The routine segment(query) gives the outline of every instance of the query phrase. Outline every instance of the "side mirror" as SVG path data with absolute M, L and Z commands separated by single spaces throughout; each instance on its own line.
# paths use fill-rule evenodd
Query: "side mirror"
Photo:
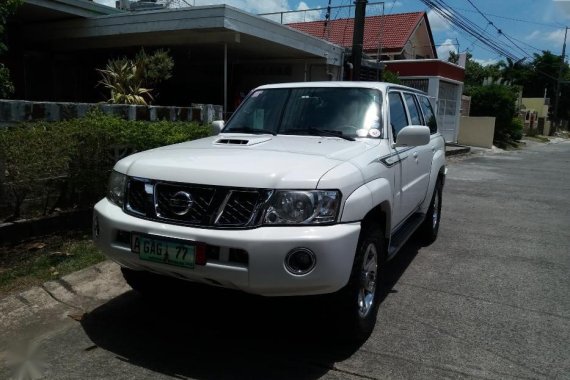
M 430 131 L 429 127 L 416 125 L 406 126 L 398 133 L 395 145 L 395 147 L 408 146 L 420 146 L 428 144 L 430 141 Z
M 213 135 L 218 135 L 224 127 L 224 121 L 222 120 L 216 120 L 211 123 L 212 128 L 212 131 Z

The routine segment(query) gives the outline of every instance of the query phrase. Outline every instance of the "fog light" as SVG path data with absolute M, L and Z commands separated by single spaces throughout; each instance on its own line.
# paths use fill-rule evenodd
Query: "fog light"
M 285 266 L 287 270 L 291 273 L 295 275 L 304 275 L 312 271 L 316 264 L 316 257 L 314 253 L 310 250 L 306 248 L 295 248 L 286 255 L 285 262 Z

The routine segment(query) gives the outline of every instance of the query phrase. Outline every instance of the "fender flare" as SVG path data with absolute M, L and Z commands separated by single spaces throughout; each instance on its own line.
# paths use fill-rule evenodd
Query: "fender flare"
M 441 174 L 445 182 L 445 177 L 447 170 L 445 164 L 445 156 L 444 152 L 440 150 L 435 153 L 432 162 L 429 185 L 428 186 L 428 191 L 424 200 L 419 210 L 424 213 L 428 210 L 432 198 L 436 183 Z
M 381 221 L 384 225 L 388 235 L 391 230 L 391 221 L 393 193 L 392 187 L 389 181 L 384 178 L 378 178 L 363 185 L 358 188 L 349 195 L 345 201 L 340 221 L 342 223 L 361 221 L 370 217 L 378 218 L 382 213 L 385 219 Z

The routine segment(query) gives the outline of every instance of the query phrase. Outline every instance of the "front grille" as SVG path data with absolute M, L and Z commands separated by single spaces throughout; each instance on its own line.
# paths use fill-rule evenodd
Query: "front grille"
M 160 183 L 155 186 L 156 212 L 158 218 L 170 219 L 195 224 L 207 223 L 205 219 L 214 195 L 214 189 L 202 188 L 173 184 Z
M 149 201 L 149 195 L 145 190 L 145 182 L 140 180 L 131 179 L 128 184 L 127 197 L 127 202 L 129 210 L 135 213 L 145 215 L 149 212 L 152 205 L 152 202 Z
M 129 177 L 125 208 L 125 212 L 135 216 L 167 223 L 204 227 L 231 228 L 242 228 L 253 227 L 260 219 L 260 213 L 261 207 L 271 194 L 270 190 L 231 188 L 158 181 Z
M 231 191 L 227 202 L 216 222 L 217 225 L 238 226 L 247 224 L 252 218 L 260 196 L 259 192 L 251 191 Z

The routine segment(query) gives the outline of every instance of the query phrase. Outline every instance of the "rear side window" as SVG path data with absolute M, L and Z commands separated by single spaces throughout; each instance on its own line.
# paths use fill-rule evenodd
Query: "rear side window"
M 423 125 L 423 121 L 421 115 L 421 113 L 419 109 L 416 101 L 414 95 L 406 93 L 405 92 L 404 96 L 411 120 L 411 125 Z
M 408 125 L 407 115 L 405 110 L 403 101 L 399 93 L 395 92 L 391 92 L 388 96 L 389 97 L 390 117 L 390 124 L 394 138 L 395 142 L 397 135 L 401 129 Z
M 420 103 L 426 123 L 426 124 L 430 129 L 430 133 L 433 134 L 437 133 L 437 121 L 430 102 L 428 98 L 423 96 L 419 96 Z

